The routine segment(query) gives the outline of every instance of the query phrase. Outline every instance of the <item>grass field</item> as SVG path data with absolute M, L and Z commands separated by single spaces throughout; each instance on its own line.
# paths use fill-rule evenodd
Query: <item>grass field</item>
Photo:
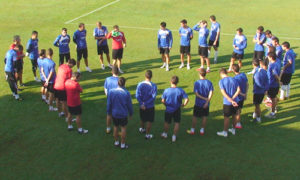
M 242 120 L 244 129 L 226 139 L 216 135 L 216 131 L 223 129 L 222 98 L 218 86 L 219 77 L 218 71 L 222 66 L 227 68 L 231 57 L 233 35 L 238 27 L 242 27 L 248 39 L 248 47 L 245 53 L 243 72 L 248 72 L 251 68 L 251 59 L 253 51 L 252 37 L 259 25 L 264 25 L 265 29 L 269 29 L 282 41 L 289 41 L 297 54 L 300 43 L 299 41 L 300 17 L 298 11 L 300 2 L 296 0 L 285 2 L 278 0 L 239 0 L 216 1 L 192 0 L 122 0 L 95 12 L 66 24 L 66 22 L 112 2 L 108 0 L 76 0 L 72 1 L 20 0 L 8 1 L 0 0 L 1 33 L 0 52 L 2 59 L 11 43 L 13 35 L 20 34 L 24 46 L 30 37 L 31 30 L 39 31 L 39 49 L 52 47 L 55 51 L 54 60 L 58 63 L 58 50 L 52 44 L 62 27 L 67 27 L 70 35 L 76 30 L 79 22 L 85 22 L 88 34 L 89 62 L 93 72 L 89 73 L 82 68 L 83 73 L 80 83 L 84 91 L 81 96 L 83 105 L 83 126 L 89 130 L 89 134 L 82 136 L 75 132 L 68 132 L 64 119 L 58 118 L 57 113 L 49 113 L 47 107 L 40 99 L 39 83 L 34 82 L 31 70 L 31 64 L 28 58 L 24 59 L 24 81 L 26 86 L 20 94 L 25 100 L 21 102 L 15 102 L 2 72 L 0 76 L 0 179 L 300 179 L 300 143 L 300 122 L 299 63 L 296 64 L 297 69 L 292 81 L 291 99 L 279 103 L 279 111 L 275 120 L 264 119 L 260 125 L 248 122 L 253 111 L 252 98 L 252 77 L 248 76 L 250 84 L 250 92 L 243 111 Z M 131 148 L 124 152 L 114 147 L 112 135 L 105 135 L 106 99 L 103 89 L 104 80 L 111 74 L 109 69 L 101 70 L 96 51 L 96 44 L 91 33 L 99 20 L 111 30 L 113 24 L 118 24 L 127 37 L 127 47 L 124 53 L 123 76 L 128 80 L 126 86 L 132 95 L 135 113 L 128 126 L 128 142 Z M 186 18 L 190 27 L 203 18 L 208 20 L 211 14 L 215 14 L 222 27 L 218 64 L 212 66 L 212 72 L 206 76 L 213 82 L 215 90 L 210 109 L 210 113 L 205 136 L 196 135 L 191 138 L 185 131 L 190 127 L 194 102 L 193 83 L 199 78 L 195 70 L 199 66 L 199 58 L 197 54 L 197 32 L 192 43 L 192 70 L 179 69 L 179 37 L 177 33 L 181 19 Z M 177 75 L 180 79 L 179 85 L 187 92 L 191 101 L 182 111 L 182 121 L 177 143 L 172 144 L 170 139 L 164 140 L 159 137 L 163 127 L 164 107 L 159 101 L 163 90 L 169 86 L 169 81 L 172 75 Z M 156 105 L 156 117 L 152 132 L 156 138 L 150 141 L 145 141 L 143 136 L 138 133 L 139 121 L 138 105 L 134 96 L 136 84 L 144 79 L 144 71 L 152 68 L 154 75 L 153 81 L 157 84 L 159 89 Z M 161 21 L 166 21 L 169 29 L 173 30 L 174 46 L 171 52 L 171 72 L 166 72 L 158 68 L 161 64 L 160 56 L 157 51 L 157 32 Z M 75 45 L 71 43 L 71 56 L 75 58 Z M 268 110 L 262 106 L 264 115 Z M 4 69 L 1 60 L 0 69 Z

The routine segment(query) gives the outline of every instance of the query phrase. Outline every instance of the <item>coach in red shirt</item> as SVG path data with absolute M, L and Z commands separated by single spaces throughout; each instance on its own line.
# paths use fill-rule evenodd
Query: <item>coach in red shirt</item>
M 122 73 L 124 72 L 120 69 L 122 57 L 123 57 L 123 48 L 126 47 L 126 41 L 125 36 L 123 32 L 119 31 L 119 29 L 118 25 L 116 25 L 112 27 L 114 30 L 108 34 L 107 34 L 106 38 L 108 39 L 112 38 L 113 39 L 112 44 L 112 51 L 113 65 L 115 65 L 117 64 L 120 73 Z
M 63 115 L 67 116 L 68 115 L 67 104 L 67 97 L 65 89 L 65 84 L 66 80 L 70 79 L 72 75 L 72 66 L 73 68 L 76 64 L 76 62 L 74 59 L 70 59 L 67 63 L 68 64 L 63 64 L 59 66 L 56 77 L 54 85 L 55 95 L 58 110 L 59 114 L 59 117 L 62 117 Z
M 78 133 L 83 134 L 89 133 L 88 132 L 88 130 L 83 129 L 81 123 L 81 118 L 82 110 L 81 106 L 80 93 L 82 93 L 82 89 L 78 82 L 80 78 L 80 73 L 76 72 L 74 74 L 73 72 L 71 79 L 68 79 L 65 83 L 65 88 L 67 96 L 67 103 L 69 112 L 68 115 L 68 130 L 73 130 L 72 121 L 72 117 L 73 115 L 76 116 L 76 122 L 78 130 Z

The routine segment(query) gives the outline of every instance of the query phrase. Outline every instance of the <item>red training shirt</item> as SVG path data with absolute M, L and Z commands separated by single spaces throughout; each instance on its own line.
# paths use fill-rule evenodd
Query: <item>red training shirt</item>
M 22 58 L 23 53 L 23 49 L 22 49 L 18 51 L 17 52 L 17 60 L 21 60 Z M 11 44 L 10 49 L 14 49 L 16 45 L 17 44 Z M 23 47 L 23 46 L 22 45 L 22 47 Z
M 112 36 L 112 32 L 111 32 L 108 34 L 107 34 L 106 38 L 108 39 L 112 38 L 113 39 L 112 44 L 112 49 L 118 50 L 119 49 L 123 49 L 123 43 L 127 44 L 126 43 L 126 41 L 125 36 L 123 32 L 119 31 L 120 35 L 119 33 L 119 36 L 115 37 Z
M 56 77 L 54 87 L 55 90 L 61 90 L 61 91 L 65 90 L 65 84 L 66 80 L 70 79 L 72 75 L 72 69 L 66 64 L 61 64 L 63 65 L 59 66 Z
M 78 82 L 74 80 L 69 79 L 65 82 L 65 86 L 67 97 L 67 105 L 70 107 L 75 107 L 80 105 L 81 103 L 80 98 L 80 94 L 82 91 L 82 89 Z

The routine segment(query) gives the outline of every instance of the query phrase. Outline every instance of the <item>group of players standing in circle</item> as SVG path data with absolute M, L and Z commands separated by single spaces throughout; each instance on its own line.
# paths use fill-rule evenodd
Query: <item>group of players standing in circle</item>
M 59 67 L 56 74 L 52 48 L 38 50 L 38 32 L 34 30 L 26 48 L 26 54 L 32 62 L 32 69 L 35 81 L 42 82 L 41 94 L 43 99 L 49 106 L 49 111 L 58 111 L 60 117 L 66 116 L 66 120 L 68 124 L 68 130 L 73 130 L 72 122 L 76 121 L 79 134 L 85 134 L 89 132 L 81 126 L 81 115 L 82 111 L 80 97 L 82 90 L 78 82 L 80 78 L 80 61 L 83 57 L 87 71 L 92 72 L 88 65 L 88 52 L 86 40 L 86 32 L 84 24 L 80 22 L 78 30 L 73 34 L 73 41 L 76 45 L 77 55 L 77 61 L 71 58 L 69 44 L 71 40 L 66 28 L 62 28 L 62 32 L 54 42 L 54 46 L 59 47 Z M 288 99 L 290 91 L 290 81 L 295 69 L 295 61 L 296 55 L 290 47 L 289 43 L 285 42 L 280 45 L 277 37 L 273 36 L 270 30 L 264 31 L 263 27 L 259 26 L 253 40 L 255 47 L 252 65 L 254 69 L 247 74 L 253 74 L 253 102 L 255 106 L 253 118 L 256 122 L 261 123 L 261 114 L 260 105 L 267 93 L 266 105 L 270 106 L 271 112 L 265 116 L 269 118 L 275 118 L 276 108 L 278 100 L 277 95 L 281 86 L 280 100 Z M 125 88 L 125 78 L 119 77 L 119 73 L 124 73 L 121 69 L 121 62 L 126 41 L 124 33 L 120 31 L 117 25 L 113 26 L 114 30 L 108 33 L 107 28 L 98 22 L 93 34 L 97 44 L 97 49 L 102 69 L 104 70 L 103 54 L 106 54 L 108 65 L 112 70 L 112 76 L 105 79 L 104 90 L 107 97 L 107 124 L 106 133 L 111 133 L 111 121 L 114 125 L 114 145 L 125 149 L 129 146 L 125 143 L 126 137 L 126 126 L 128 122 L 128 117 L 132 117 L 133 111 L 130 93 Z M 212 82 L 206 79 L 206 74 L 210 72 L 210 64 L 209 55 L 212 46 L 215 50 L 214 63 L 217 63 L 218 50 L 220 38 L 220 25 L 213 14 L 210 18 L 212 23 L 210 32 L 207 28 L 207 21 L 203 20 L 196 24 L 192 29 L 187 26 L 187 21 L 182 19 L 179 31 L 180 39 L 180 52 L 181 62 L 179 69 L 184 67 L 184 55 L 187 54 L 187 70 L 191 68 L 190 42 L 193 37 L 193 29 L 199 33 L 199 44 L 198 51 L 200 56 L 201 64 L 199 70 L 199 79 L 194 84 L 194 92 L 196 96 L 191 129 L 187 130 L 188 134 L 194 135 L 198 118 L 202 118 L 202 124 L 199 131 L 200 135 L 204 135 L 207 118 L 209 114 L 209 107 L 213 94 L 214 88 Z M 242 28 L 237 28 L 233 43 L 233 51 L 229 69 L 221 68 L 219 72 L 221 79 L 218 84 L 223 97 L 224 130 L 216 133 L 217 135 L 227 137 L 229 132 L 235 136 L 235 128 L 242 128 L 240 116 L 244 101 L 247 97 L 249 85 L 246 73 L 240 73 L 244 51 L 247 46 L 247 39 Z M 179 80 L 178 76 L 173 76 L 170 81 L 170 88 L 165 89 L 162 98 L 162 102 L 166 107 L 164 128 L 161 138 L 167 138 L 170 124 L 174 119 L 174 129 L 172 137 L 172 142 L 176 141 L 181 115 L 181 107 L 186 106 L 190 100 L 182 88 L 177 87 Z M 139 103 L 140 110 L 141 126 L 138 132 L 145 133 L 145 139 L 152 139 L 151 128 L 155 118 L 155 101 L 157 94 L 157 85 L 151 81 L 153 71 L 147 70 L 145 74 L 145 80 L 139 83 L 136 90 L 136 97 Z M 5 71 L 8 83 L 15 99 L 22 100 L 18 93 L 20 89 L 16 84 L 19 80 L 20 86 L 24 86 L 22 79 L 24 55 L 20 37 L 16 35 L 5 59 Z M 170 52 L 173 41 L 172 32 L 166 28 L 166 23 L 162 21 L 158 35 L 158 48 L 163 60 L 162 68 L 169 72 Z M 112 37 L 112 65 L 110 62 L 109 49 L 106 41 Z M 77 65 L 77 72 L 72 73 L 72 68 Z M 40 73 L 40 79 L 35 75 L 38 68 Z M 235 77 L 229 77 L 228 72 L 233 72 Z M 231 116 L 233 120 L 229 129 Z M 52 105 L 55 100 L 56 108 Z M 239 64 L 234 64 L 237 59 Z M 207 68 L 203 68 L 206 62 Z M 207 40 L 210 33 L 209 43 Z M 77 116 L 73 120 L 72 116 Z M 121 132 L 118 131 L 121 126 Z M 121 141 L 118 140 L 121 135 Z

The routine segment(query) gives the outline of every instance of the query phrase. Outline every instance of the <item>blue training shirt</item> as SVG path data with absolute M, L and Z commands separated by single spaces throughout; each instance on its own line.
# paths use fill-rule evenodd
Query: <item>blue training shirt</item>
M 245 35 L 235 35 L 235 36 L 233 40 L 233 46 L 237 47 L 239 49 L 235 49 L 235 47 L 233 51 L 238 54 L 244 54 L 244 50 L 247 46 L 247 39 Z
M 17 52 L 15 50 L 11 49 L 12 50 L 7 51 L 5 58 L 6 58 L 5 71 L 6 72 L 14 72 L 14 63 L 17 59 Z
M 233 78 L 231 77 L 226 77 L 224 78 L 219 81 L 219 85 L 220 89 L 223 89 L 230 98 L 232 98 L 236 92 L 239 86 L 238 82 Z M 228 101 L 224 96 L 223 99 L 223 104 L 226 105 L 232 105 L 232 103 Z M 238 96 L 234 99 L 232 99 L 236 102 L 239 102 L 239 98 Z
M 182 99 L 184 99 L 188 98 L 188 96 L 183 89 L 177 87 L 175 88 L 169 88 L 165 89 L 161 98 L 165 100 L 166 112 L 171 113 L 175 112 L 179 108 L 181 107 L 182 103 Z
M 94 30 L 93 35 L 95 37 L 105 37 L 108 33 L 108 31 L 106 27 L 104 26 L 103 26 L 99 29 L 97 26 Z M 98 39 L 97 40 L 97 44 L 98 46 L 102 46 L 107 45 L 107 39 L 104 39 L 101 43 L 101 44 L 98 43 L 102 40 Z
M 199 36 L 198 40 L 199 46 L 204 47 L 208 47 L 207 40 L 207 39 L 209 35 L 209 31 L 206 27 L 200 28 L 198 24 L 196 24 L 193 28 L 194 30 L 199 32 Z
M 216 39 L 217 33 L 220 32 L 220 28 L 221 28 L 219 23 L 217 22 L 215 22 L 211 24 L 211 31 L 210 29 L 211 34 L 210 39 L 211 41 L 215 41 Z M 219 41 L 220 37 L 220 35 L 218 39 Z
M 81 31 L 77 30 L 74 33 L 73 38 L 73 42 L 77 45 L 77 49 L 83 49 L 87 48 L 86 37 L 86 30 Z
M 266 37 L 264 33 L 260 33 L 260 37 L 259 40 L 263 43 L 261 44 L 260 44 L 256 42 L 255 45 L 254 50 L 257 51 L 264 51 L 264 46 L 263 45 L 266 40 Z M 254 39 L 255 39 L 259 38 L 256 36 L 258 35 L 257 33 L 254 37 Z
M 180 39 L 180 45 L 183 46 L 190 46 L 191 36 L 193 36 L 193 32 L 191 28 L 189 27 L 186 28 L 180 27 L 179 31 Z
M 295 70 L 295 61 L 296 55 L 292 49 L 289 49 L 285 54 L 283 60 L 283 66 L 284 66 L 289 63 L 290 60 L 291 62 L 291 66 L 287 67 L 283 72 L 284 73 L 289 73 L 293 74 Z
M 254 74 L 253 75 L 253 93 L 256 94 L 264 94 L 269 88 L 269 81 L 267 73 L 267 71 L 262 68 L 257 67 L 255 70 Z
M 104 83 L 104 87 L 106 90 L 106 94 L 108 94 L 108 92 L 112 89 L 114 89 L 118 87 L 118 83 L 119 77 L 111 76 L 106 78 Z
M 141 107 L 143 104 L 146 108 L 146 109 L 154 107 L 155 99 L 157 95 L 157 87 L 155 83 L 147 81 L 141 81 L 137 86 L 136 93 L 136 97 Z
M 210 91 L 214 91 L 213 85 L 210 80 L 204 79 L 199 79 L 201 80 L 197 80 L 194 84 L 194 93 L 197 93 L 203 97 L 208 98 Z M 206 102 L 206 101 L 196 96 L 195 101 L 195 105 L 201 107 L 203 107 Z
M 241 91 L 241 93 L 245 94 L 247 89 L 248 80 L 246 75 L 244 74 L 246 73 L 241 73 L 235 76 L 234 77 L 235 80 L 237 81 Z M 238 95 L 240 101 L 244 100 L 244 96 L 239 95 L 239 97 Z
M 43 65 L 42 65 L 44 73 L 47 79 L 49 75 L 52 71 L 53 73 L 51 79 L 50 78 L 49 83 L 54 83 L 56 77 L 56 73 L 55 68 L 56 65 L 54 61 L 48 58 L 45 58 L 43 61 Z
M 38 58 L 37 61 L 37 63 L 40 75 L 40 79 L 43 81 L 45 81 L 45 79 L 43 75 L 42 74 L 41 68 L 43 67 L 44 61 L 45 58 L 41 59 L 43 58 Z
M 38 39 L 29 39 L 27 43 L 26 50 L 29 54 L 29 58 L 32 60 L 36 60 L 39 56 L 38 47 Z
M 59 47 L 59 54 L 66 54 L 70 52 L 69 44 L 70 42 L 70 37 L 69 35 L 63 36 L 64 35 L 59 35 L 55 40 L 53 44 L 55 45 L 53 46 Z
M 280 74 L 280 65 L 276 62 L 273 63 L 271 62 L 270 61 L 267 72 L 269 81 L 269 86 L 270 88 L 274 88 L 279 87 L 279 84 L 275 77 L 277 75 L 279 78 Z
M 279 45 L 280 46 L 276 46 L 276 63 L 277 61 L 280 65 L 281 68 L 282 66 L 283 52 L 283 50 L 281 46 Z
M 173 40 L 172 33 L 169 29 L 165 29 L 165 30 L 160 29 L 158 32 L 158 48 L 171 48 L 172 46 Z
M 107 103 L 107 113 L 112 115 L 113 118 L 123 119 L 128 117 L 128 115 L 132 116 L 133 112 L 132 102 L 130 94 L 125 88 L 118 87 L 114 89 L 112 89 L 108 92 Z

